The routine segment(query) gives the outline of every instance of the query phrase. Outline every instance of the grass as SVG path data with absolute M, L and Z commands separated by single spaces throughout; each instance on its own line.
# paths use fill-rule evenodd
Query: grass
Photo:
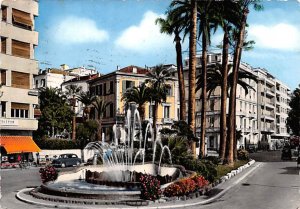
M 225 175 L 233 170 L 234 170 L 243 165 L 247 163 L 248 161 L 243 160 L 239 160 L 239 161 L 234 162 L 234 166 L 233 167 L 226 165 L 218 165 L 217 168 L 217 175 L 216 179 L 218 179 Z

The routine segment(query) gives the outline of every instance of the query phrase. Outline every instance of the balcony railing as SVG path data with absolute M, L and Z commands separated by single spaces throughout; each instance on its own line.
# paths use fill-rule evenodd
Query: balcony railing
M 163 118 L 162 121 L 164 124 L 169 124 L 173 122 L 174 121 L 170 118 Z

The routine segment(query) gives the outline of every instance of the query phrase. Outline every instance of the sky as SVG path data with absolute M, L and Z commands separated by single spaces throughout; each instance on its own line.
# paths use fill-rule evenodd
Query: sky
M 50 67 L 57 68 L 62 64 L 66 64 L 72 67 L 94 67 L 101 73 L 108 73 L 120 68 L 132 65 L 136 65 L 142 67 L 160 64 L 176 64 L 176 58 L 175 47 L 172 36 L 160 33 L 159 26 L 155 24 L 155 18 L 163 17 L 170 3 L 170 0 L 39 0 L 39 15 L 36 19 L 36 29 L 39 33 L 39 44 L 36 50 L 35 55 L 41 69 Z M 248 18 L 248 40 L 255 40 L 254 50 L 243 52 L 242 61 L 254 67 L 264 68 L 277 78 L 285 83 L 293 90 L 300 84 L 300 0 L 279 1 L 275 0 L 268 1 L 263 1 L 264 10 L 259 12 L 251 9 Z M 218 30 L 212 39 L 211 52 L 217 52 L 215 47 L 223 38 Z M 188 38 L 183 43 L 183 57 L 188 57 Z M 198 45 L 198 50 L 202 49 Z

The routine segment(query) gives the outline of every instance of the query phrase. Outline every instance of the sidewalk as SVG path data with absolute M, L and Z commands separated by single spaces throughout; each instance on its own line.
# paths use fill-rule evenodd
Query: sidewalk
M 241 182 L 243 180 L 257 168 L 262 164 L 260 163 L 254 163 L 243 171 L 220 184 L 215 187 L 210 191 L 208 196 L 201 196 L 196 198 L 185 200 L 180 200 L 178 199 L 173 201 L 163 202 L 163 199 L 154 203 L 151 203 L 147 206 L 141 206 L 137 207 L 122 205 L 105 205 L 75 204 L 74 205 L 70 204 L 66 204 L 55 202 L 51 202 L 43 200 L 36 199 L 27 193 L 32 189 L 24 189 L 17 193 L 16 196 L 19 200 L 32 204 L 52 208 L 76 208 L 84 209 L 107 208 L 111 209 L 116 208 L 147 208 L 151 209 L 162 208 L 181 208 L 194 206 L 208 204 L 214 201 L 219 198 L 223 195 L 230 189 Z

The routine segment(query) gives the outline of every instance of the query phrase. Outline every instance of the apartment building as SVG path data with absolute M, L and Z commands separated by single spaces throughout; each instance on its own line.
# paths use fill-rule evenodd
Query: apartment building
M 288 116 L 288 112 L 290 108 L 288 104 L 290 100 L 290 90 L 287 86 L 264 69 L 256 68 L 252 68 L 249 64 L 241 62 L 240 67 L 240 71 L 248 72 L 257 78 L 257 82 L 249 79 L 244 79 L 242 80 L 252 87 L 248 89 L 248 95 L 241 86 L 237 85 L 236 112 L 236 129 L 241 133 L 237 143 L 238 148 L 245 147 L 250 144 L 254 144 L 262 148 L 268 148 L 273 149 L 282 141 L 289 136 L 286 126 L 286 120 Z M 218 151 L 220 139 L 220 128 L 221 90 L 218 86 L 211 94 L 207 101 L 207 105 L 206 138 L 207 138 L 206 145 L 208 152 L 213 151 Z M 201 128 L 200 130 L 201 120 L 201 102 L 200 98 L 201 94 L 199 90 L 196 94 L 196 136 L 200 138 Z M 222 55 L 219 53 L 210 53 L 207 58 L 208 62 L 208 68 L 214 67 L 217 63 L 222 64 Z M 187 58 L 184 63 L 184 70 L 186 94 L 188 100 L 188 60 Z M 201 58 L 200 54 L 197 58 L 197 77 L 201 69 Z M 229 60 L 229 64 L 232 64 L 233 59 L 230 56 Z
M 33 76 L 38 74 L 38 63 L 34 56 L 35 47 L 38 45 L 38 33 L 35 29 L 35 19 L 38 15 L 38 2 L 34 0 L 26 0 L 28 1 L 17 0 L 13 1 L 9 0 L 3 0 L 1 3 L 1 11 L 0 15 L 1 19 L 1 28 L 0 32 L 1 40 L 0 66 L 1 94 L 0 117 L 1 143 L 5 143 L 4 147 L 7 148 L 7 154 L 11 151 L 10 147 L 5 147 L 14 142 L 20 144 L 19 148 L 21 149 L 24 144 L 20 143 L 22 136 L 26 138 L 26 142 L 30 143 L 31 137 L 25 137 L 26 136 L 32 136 L 32 131 L 36 130 L 38 126 L 38 122 L 34 117 L 34 108 L 38 103 L 38 94 L 36 90 L 34 90 Z M 11 141 L 7 139 L 17 135 L 17 137 Z M 21 150 L 14 150 L 14 152 L 18 151 L 21 152 Z M 8 140 L 7 144 L 4 140 Z M 23 151 L 29 151 L 28 149 Z
M 101 75 L 100 77 L 89 81 L 90 86 L 90 90 L 92 93 L 101 97 L 106 101 L 111 103 L 107 108 L 104 116 L 102 125 L 103 129 L 103 133 L 105 133 L 105 139 L 108 140 L 112 138 L 112 128 L 114 124 L 124 124 L 125 108 L 125 104 L 122 98 L 124 92 L 129 88 L 134 86 L 138 86 L 146 80 L 146 74 L 148 73 L 148 69 L 143 68 L 135 66 L 129 66 L 105 75 Z M 159 105 L 158 112 L 157 124 L 158 128 L 166 127 L 170 127 L 173 121 L 178 119 L 179 100 L 178 95 L 178 82 L 175 80 L 167 83 L 169 87 L 167 94 L 167 98 L 166 102 Z M 145 105 L 145 120 L 152 121 L 152 114 L 153 104 L 149 103 Z M 169 66 L 174 69 L 174 66 Z
M 290 108 L 288 104 L 290 100 L 290 95 L 289 97 L 290 89 L 285 84 L 280 81 L 270 74 L 267 70 L 258 68 L 255 71 L 259 78 L 258 86 L 257 90 L 258 98 L 258 126 L 260 131 L 259 136 L 260 142 L 263 146 L 267 145 L 271 149 L 275 149 L 277 144 L 282 142 L 285 138 L 289 136 L 286 126 L 286 120 L 288 116 L 288 112 Z

